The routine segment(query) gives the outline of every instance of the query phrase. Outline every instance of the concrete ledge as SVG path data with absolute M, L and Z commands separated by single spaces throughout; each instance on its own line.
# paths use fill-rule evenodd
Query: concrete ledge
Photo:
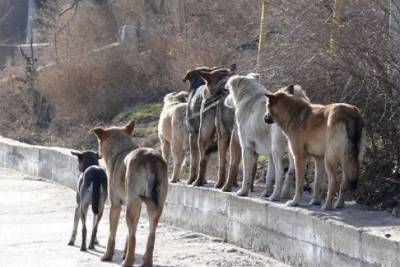
M 400 220 L 393 218 L 385 212 L 378 212 L 368 211 L 353 204 L 344 210 L 329 212 L 321 212 L 319 208 L 302 207 L 298 208 L 287 207 L 281 203 L 272 203 L 258 197 L 241 198 L 229 193 L 223 193 L 210 188 L 189 187 L 182 184 L 170 185 L 169 194 L 163 217 L 164 221 L 180 227 L 222 238 L 226 241 L 254 251 L 268 254 L 287 263 L 299 266 L 400 266 Z M 33 176 L 39 176 L 75 189 L 78 174 L 77 162 L 68 149 L 27 145 L 16 141 L 0 137 L 0 166 L 20 171 Z

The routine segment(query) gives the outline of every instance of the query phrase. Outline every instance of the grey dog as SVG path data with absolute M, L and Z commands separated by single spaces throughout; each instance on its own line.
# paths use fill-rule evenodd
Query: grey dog
M 103 215 L 104 205 L 107 198 L 107 176 L 105 170 L 99 166 L 99 154 L 93 151 L 75 152 L 73 151 L 70 153 L 78 158 L 80 175 L 78 182 L 76 196 L 77 206 L 75 210 L 73 230 L 72 233 L 71 238 L 68 245 L 74 245 L 76 238 L 78 224 L 80 218 L 82 222 L 82 234 L 81 251 L 86 251 L 86 237 L 87 233 L 86 224 L 87 211 L 90 204 L 92 205 L 92 209 L 94 216 L 92 233 L 89 245 L 89 249 L 94 249 L 95 245 L 98 225 Z

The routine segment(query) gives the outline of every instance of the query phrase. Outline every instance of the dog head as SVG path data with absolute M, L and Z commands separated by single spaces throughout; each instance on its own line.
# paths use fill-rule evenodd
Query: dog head
M 183 91 L 179 92 L 174 92 L 167 94 L 164 98 L 164 103 L 185 103 L 187 102 L 188 94 L 187 92 Z
M 219 68 L 215 67 L 211 67 L 213 68 L 205 67 L 199 67 L 197 68 L 192 70 L 188 70 L 183 78 L 183 82 L 189 81 L 189 92 L 195 91 L 197 88 L 205 84 L 204 80 L 201 78 L 200 73 L 201 72 L 210 72 Z
M 124 126 L 120 127 L 112 127 L 108 128 L 98 127 L 91 130 L 96 135 L 98 140 L 99 146 L 100 155 L 107 161 L 107 157 L 111 156 L 116 153 L 118 153 L 124 150 L 137 148 L 138 146 L 134 141 L 132 137 L 135 127 L 135 122 L 136 121 L 132 120 Z
M 237 102 L 238 102 L 242 99 L 247 95 L 249 96 L 253 93 L 257 92 L 261 92 L 261 94 L 265 93 L 266 89 L 259 83 L 260 76 L 256 73 L 250 73 L 245 76 L 241 75 L 234 75 L 229 78 L 225 86 L 225 90 L 229 90 L 229 94 L 224 103 L 227 107 L 234 108 Z
M 85 151 L 81 152 L 75 151 L 71 151 L 71 154 L 77 157 L 79 165 L 79 170 L 80 172 L 84 172 L 87 168 L 93 165 L 97 165 L 98 167 L 99 163 L 98 160 L 101 158 L 98 152 L 90 151 Z
M 209 72 L 200 72 L 201 79 L 202 78 L 205 82 L 207 87 L 206 88 L 206 93 L 208 97 L 213 96 L 221 94 L 225 89 L 225 85 L 229 77 L 233 75 L 235 73 L 236 67 L 235 70 L 223 68 L 222 68 Z
M 286 116 L 283 111 L 287 109 L 286 105 L 288 104 L 289 100 L 294 98 L 296 99 L 300 99 L 304 101 L 309 102 L 309 100 L 305 93 L 302 89 L 300 85 L 291 85 L 280 89 L 275 93 L 266 93 L 267 100 L 266 105 L 267 105 L 266 112 L 264 119 L 265 123 L 271 124 L 277 121 L 278 125 L 281 120 L 280 116 Z

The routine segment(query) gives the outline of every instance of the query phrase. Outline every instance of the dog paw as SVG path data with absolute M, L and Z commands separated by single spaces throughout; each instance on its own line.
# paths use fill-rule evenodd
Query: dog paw
M 332 205 L 329 205 L 325 203 L 321 208 L 321 210 L 326 211 L 332 210 Z
M 222 187 L 221 191 L 224 192 L 231 192 L 232 190 L 232 186 L 225 186 L 223 187 Z
M 154 265 L 151 263 L 147 263 L 143 262 L 142 265 L 139 266 L 144 267 L 151 267 Z
M 82 247 L 81 246 L 80 251 L 87 251 L 87 248 L 86 247 Z
M 90 244 L 88 248 L 93 250 L 94 248 L 95 250 L 95 245 L 94 244 Z
M 264 190 L 261 194 L 260 196 L 262 197 L 266 197 L 270 196 L 269 192 L 266 190 Z
M 188 180 L 187 180 L 186 184 L 188 185 L 192 185 L 192 184 L 194 180 L 190 179 Z
M 68 246 L 74 246 L 74 241 L 69 241 L 68 244 Z
M 200 179 L 196 179 L 192 185 L 195 186 L 203 186 L 204 184 L 204 182 Z
M 113 257 L 114 256 L 104 255 L 101 257 L 101 261 L 106 262 L 111 262 Z
M 125 261 L 123 261 L 121 265 L 123 267 L 129 267 L 134 265 L 132 264 L 130 264 Z
M 214 186 L 214 188 L 219 189 L 223 187 L 223 183 L 221 182 L 217 182 Z
M 171 178 L 170 183 L 176 183 L 180 181 L 177 179 L 172 179 Z
M 280 200 L 279 196 L 274 194 L 272 195 L 267 199 L 270 201 L 275 202 Z
M 339 209 L 344 208 L 344 203 L 338 202 L 339 201 L 335 202 L 334 209 Z
M 299 205 L 298 201 L 291 200 L 286 202 L 286 206 L 293 207 L 295 207 Z
M 248 191 L 246 190 L 240 190 L 235 194 L 238 196 L 244 197 L 242 196 L 248 196 Z
M 309 205 L 312 205 L 310 206 L 315 205 L 321 205 L 321 204 L 320 200 L 318 200 L 314 198 L 309 202 Z

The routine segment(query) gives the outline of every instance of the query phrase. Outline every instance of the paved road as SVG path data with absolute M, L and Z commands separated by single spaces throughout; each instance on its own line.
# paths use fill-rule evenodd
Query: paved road
M 100 225 L 98 238 L 101 244 L 94 251 L 80 252 L 78 246 L 73 247 L 67 246 L 72 228 L 72 218 L 75 202 L 75 196 L 73 191 L 65 187 L 42 180 L 34 179 L 13 171 L 5 169 L 0 169 L 0 266 L 109 266 L 118 266 L 121 262 L 121 252 L 127 229 L 125 222 L 121 219 L 117 237 L 117 249 L 113 263 L 101 263 L 99 258 L 104 251 L 108 226 L 108 216 L 104 217 Z M 222 242 L 218 239 L 163 224 L 158 228 L 154 261 L 155 266 L 247 266 L 287 266 L 271 258 L 252 253 L 229 244 Z M 139 266 L 141 262 L 148 230 L 147 219 L 142 218 L 138 229 L 136 257 L 135 266 Z M 76 245 L 80 242 L 79 233 Z

